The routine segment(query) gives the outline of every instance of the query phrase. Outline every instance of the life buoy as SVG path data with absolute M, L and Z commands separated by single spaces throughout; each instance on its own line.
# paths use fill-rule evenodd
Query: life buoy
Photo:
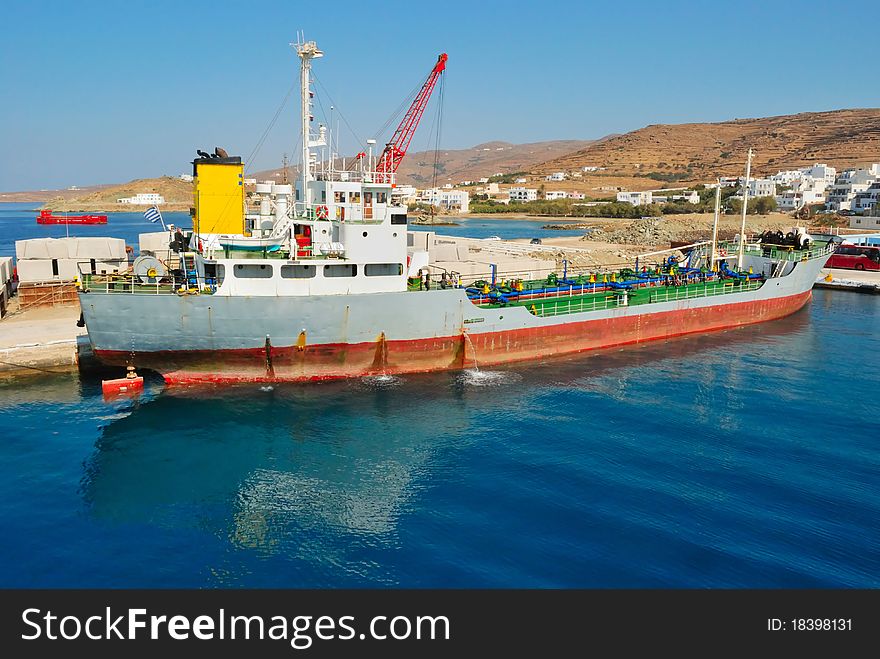
M 722 248 L 723 249 L 718 249 L 718 256 L 722 257 L 726 257 L 727 255 L 727 250 Z
M 316 208 L 316 214 L 317 218 L 322 219 L 327 219 L 329 216 L 329 208 L 325 205 L 321 205 Z

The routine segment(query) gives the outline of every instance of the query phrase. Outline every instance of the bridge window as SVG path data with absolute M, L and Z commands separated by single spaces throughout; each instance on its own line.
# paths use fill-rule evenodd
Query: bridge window
M 398 263 L 374 263 L 365 265 L 365 276 L 398 276 L 403 274 L 403 265 Z
M 293 265 L 283 265 L 281 268 L 281 278 L 288 278 L 297 279 L 300 278 L 313 278 L 316 274 L 316 268 L 311 265 L 306 265 L 297 264 Z
M 391 225 L 407 225 L 407 214 L 391 214 Z
M 238 278 L 272 278 L 273 274 L 273 269 L 271 265 L 263 264 L 237 264 L 234 269 L 235 277 Z
M 357 274 L 357 265 L 353 264 L 347 264 L 343 265 L 324 265 L 324 277 L 355 277 Z
M 346 202 L 345 201 L 345 192 L 343 191 L 338 191 L 334 192 L 334 199 L 337 204 Z
M 377 192 L 376 195 L 376 203 L 381 204 L 385 204 L 387 201 L 387 193 L 385 192 Z
M 349 199 L 351 203 L 358 204 L 361 202 L 361 196 L 359 191 L 355 191 L 350 193 L 350 197 Z

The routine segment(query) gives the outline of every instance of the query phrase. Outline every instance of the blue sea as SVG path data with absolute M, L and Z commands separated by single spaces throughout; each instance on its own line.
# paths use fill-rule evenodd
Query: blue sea
M 48 373 L 0 383 L 0 587 L 795 587 L 880 587 L 880 423 L 875 396 L 880 388 L 880 297 L 817 289 L 813 302 L 792 317 L 762 325 L 642 346 L 488 370 L 304 385 L 168 389 L 152 378 L 140 399 L 105 402 L 98 378 Z

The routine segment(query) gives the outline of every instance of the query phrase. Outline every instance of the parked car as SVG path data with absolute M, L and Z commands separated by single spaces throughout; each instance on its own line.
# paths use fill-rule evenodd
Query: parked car
M 542 244 L 542 240 L 539 238 L 532 238 L 529 244 L 538 245 Z

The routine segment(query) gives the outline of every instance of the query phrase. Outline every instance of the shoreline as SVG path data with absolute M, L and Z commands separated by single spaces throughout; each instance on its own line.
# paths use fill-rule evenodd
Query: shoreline
M 46 202 L 36 210 L 50 210 L 61 213 L 125 213 L 138 212 L 143 213 L 150 205 L 123 205 L 115 204 L 111 206 L 98 204 L 74 204 Z M 191 205 L 188 203 L 177 202 L 169 203 L 167 202 L 159 206 L 161 211 L 174 212 L 189 212 Z

